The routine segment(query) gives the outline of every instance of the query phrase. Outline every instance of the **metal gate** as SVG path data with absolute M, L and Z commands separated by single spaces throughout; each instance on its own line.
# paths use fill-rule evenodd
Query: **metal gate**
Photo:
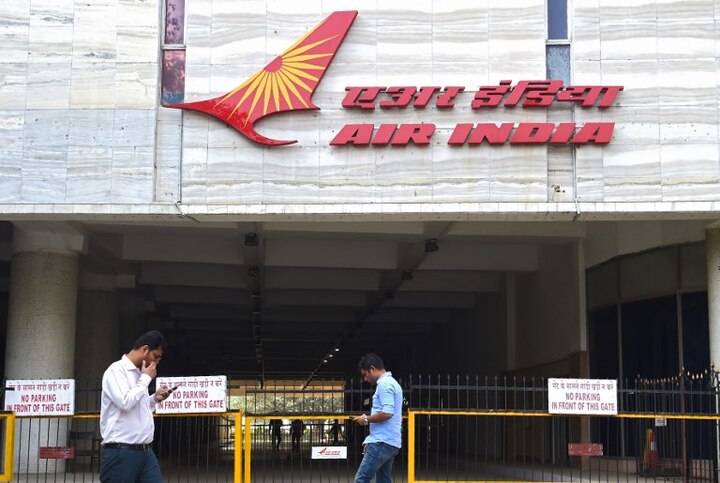
M 658 381 L 625 381 L 618 388 L 618 416 L 572 416 L 550 415 L 547 408 L 547 381 L 540 379 L 457 377 L 411 377 L 401 382 L 406 400 L 403 446 L 394 463 L 394 482 L 567 481 L 718 481 L 718 391 L 710 377 L 681 377 Z M 349 422 L 351 416 L 368 412 L 373 388 L 359 381 L 347 381 L 333 390 L 274 390 L 244 387 L 239 406 L 250 413 L 157 415 L 154 446 L 166 482 L 351 482 L 362 458 L 362 443 L 367 429 Z M 84 482 L 98 482 L 100 447 L 97 411 L 64 418 L 15 417 L 11 414 L 2 414 L 3 459 L 0 480 Z M 330 458 L 339 448 L 347 448 L 341 459 Z

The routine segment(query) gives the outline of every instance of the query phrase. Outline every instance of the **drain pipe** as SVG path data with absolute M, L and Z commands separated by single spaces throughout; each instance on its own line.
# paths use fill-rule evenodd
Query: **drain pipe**
M 577 149 L 577 145 L 573 144 L 571 146 L 572 178 L 573 176 L 573 198 L 575 209 L 575 214 L 572 219 L 572 221 L 576 221 L 580 215 L 580 211 L 578 189 L 577 157 L 576 154 Z M 574 104 L 571 109 L 571 122 L 575 124 L 575 110 L 576 106 Z

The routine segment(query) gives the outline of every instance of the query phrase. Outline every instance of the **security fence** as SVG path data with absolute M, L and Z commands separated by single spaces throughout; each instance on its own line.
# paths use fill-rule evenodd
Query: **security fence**
M 414 376 L 400 379 L 406 401 L 402 448 L 394 463 L 394 481 L 421 482 L 538 481 L 718 481 L 718 394 L 713 372 L 655 380 L 624 381 L 618 388 L 618 414 L 605 416 L 569 416 L 548 413 L 548 382 L 541 378 L 485 378 L 465 376 Z M 253 381 L 228 381 L 228 413 L 156 415 L 155 449 L 166 482 L 255 482 L 308 481 L 350 482 L 360 463 L 366 428 L 351 423 L 350 416 L 368 412 L 374 388 L 357 380 L 320 382 L 307 388 L 291 381 L 262 387 Z M 80 413 L 70 417 L 14 417 L 10 413 L 1 418 L 3 441 L 11 441 L 3 455 L 3 469 L 12 467 L 13 481 L 47 481 L 98 482 L 101 445 L 98 425 L 99 389 L 91 384 L 77 388 L 76 406 Z M 335 453 L 342 447 L 341 459 L 325 458 Z

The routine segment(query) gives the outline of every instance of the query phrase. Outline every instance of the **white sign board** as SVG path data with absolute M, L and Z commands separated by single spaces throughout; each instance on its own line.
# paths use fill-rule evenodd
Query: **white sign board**
M 347 446 L 313 446 L 311 459 L 347 459 Z
M 604 379 L 577 379 L 549 378 L 548 383 L 548 405 L 549 413 L 554 414 L 601 415 L 612 415 L 617 414 L 617 381 Z
M 655 426 L 658 427 L 667 427 L 667 418 L 661 417 L 656 417 L 655 420 Z
M 177 387 L 165 401 L 157 404 L 155 412 L 159 414 L 194 413 L 213 413 L 226 411 L 227 376 L 216 376 L 176 377 L 157 377 L 156 388 L 164 386 L 171 388 Z
M 17 416 L 65 416 L 74 414 L 75 392 L 75 379 L 58 379 L 56 380 L 6 380 L 5 411 L 14 411 Z

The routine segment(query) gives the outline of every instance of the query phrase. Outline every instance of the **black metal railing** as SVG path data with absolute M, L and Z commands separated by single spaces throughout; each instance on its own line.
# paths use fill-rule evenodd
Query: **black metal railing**
M 412 441 L 407 440 L 407 424 L 403 425 L 403 448 L 395 463 L 396 481 L 407 481 L 408 463 L 412 457 L 415 480 L 450 481 L 511 480 L 570 481 L 717 481 L 718 387 L 714 370 L 697 375 L 686 374 L 655 380 L 638 379 L 618 382 L 618 416 L 573 416 L 548 414 L 548 382 L 543 378 L 503 376 L 413 375 L 397 378 L 404 390 L 405 415 L 414 419 L 415 431 Z M 347 417 L 369 411 L 374 388 L 358 379 L 318 381 L 303 389 L 302 382 L 260 385 L 255 381 L 228 379 L 228 414 L 157 416 L 154 446 L 166 481 L 236 481 L 236 450 L 244 444 L 235 422 L 240 411 L 252 417 L 250 438 L 254 481 L 351 481 L 361 459 L 365 429 L 348 422 Z M 20 480 L 39 473 L 44 481 L 97 481 L 100 460 L 98 416 L 100 398 L 99 381 L 76 384 L 76 416 L 69 418 L 17 418 L 15 475 Z M 312 461 L 310 448 L 324 445 L 347 446 L 347 460 Z M 584 456 L 570 454 L 568 444 L 602 444 L 602 455 Z M 74 448 L 73 458 L 63 458 L 62 452 L 41 452 L 41 448 Z M 304 429 L 299 436 L 293 432 L 293 421 L 303 416 Z

